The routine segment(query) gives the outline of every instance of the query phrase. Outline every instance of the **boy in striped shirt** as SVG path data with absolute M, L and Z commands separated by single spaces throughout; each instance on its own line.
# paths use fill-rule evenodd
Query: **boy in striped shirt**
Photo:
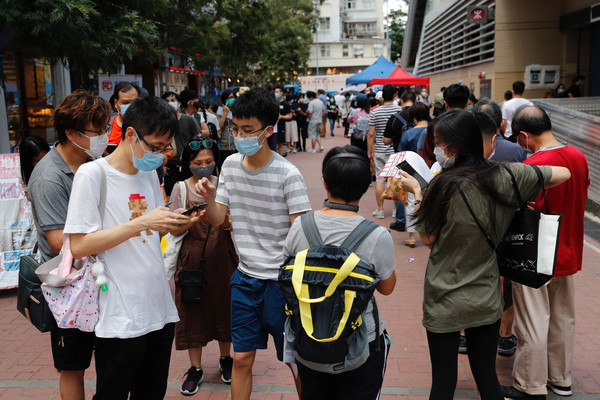
M 228 211 L 230 212 L 235 241 L 238 249 L 240 262 L 231 279 L 232 295 L 232 338 L 234 349 L 234 361 L 231 384 L 232 399 L 249 399 L 252 388 L 252 367 L 257 349 L 266 349 L 269 334 L 273 337 L 277 350 L 278 360 L 283 361 L 283 334 L 285 318 L 284 307 L 285 301 L 277 282 L 279 269 L 283 262 L 283 245 L 290 227 L 296 217 L 311 210 L 304 179 L 296 167 L 265 145 L 267 138 L 273 134 L 273 128 L 279 117 L 278 103 L 260 88 L 243 93 L 232 106 L 233 131 L 237 153 L 230 156 L 224 161 L 217 190 L 206 178 L 199 182 L 196 188 L 208 204 L 204 215 L 213 226 L 222 224 Z M 299 382 L 295 373 L 294 375 L 299 391 Z

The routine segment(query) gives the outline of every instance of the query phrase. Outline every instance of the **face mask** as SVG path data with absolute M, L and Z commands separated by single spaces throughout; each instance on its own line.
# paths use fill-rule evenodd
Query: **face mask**
M 565 92 L 565 89 L 563 88 L 562 87 L 559 91 L 559 93 L 561 93 Z
M 488 160 L 492 158 L 495 154 L 495 146 L 496 148 L 495 143 L 492 151 L 489 157 L 487 157 Z
M 191 166 L 191 164 L 189 168 L 195 178 L 196 177 L 197 179 L 208 178 L 212 175 L 212 171 L 213 173 L 215 167 L 215 163 L 202 167 L 198 166 Z
M 468 110 L 472 110 L 473 109 L 473 105 L 469 105 L 469 107 L 468 105 L 466 109 Z
M 236 99 L 230 98 L 232 99 L 227 99 L 226 104 L 227 107 L 231 107 L 235 100 Z
M 421 94 L 423 97 L 427 97 L 427 92 L 421 92 Z
M 533 151 L 529 149 L 528 142 L 528 136 L 527 134 L 523 134 L 526 136 L 526 147 L 525 145 L 524 149 L 527 154 L 533 154 Z
M 126 104 L 124 105 L 119 103 L 120 109 L 120 114 L 123 116 L 126 112 L 130 105 L 131 104 Z
M 234 141 L 236 148 L 238 152 L 245 156 L 251 156 L 257 153 L 262 147 L 264 143 L 259 144 L 258 139 L 263 135 L 267 128 L 266 127 L 260 135 L 247 138 L 238 138 L 234 136 Z
M 274 97 L 275 95 L 275 99 L 279 99 L 281 95 L 279 92 L 275 92 Z
M 101 157 L 109 142 L 108 138 L 108 134 L 104 134 L 93 137 L 88 136 L 80 132 L 77 133 L 88 138 L 89 140 L 89 149 L 86 149 L 80 146 L 76 143 L 72 142 L 75 146 L 83 150 L 89 157 L 93 159 L 97 159 Z
M 151 151 L 146 150 L 142 159 L 138 158 L 134 154 L 131 143 L 130 147 L 132 154 L 133 166 L 139 170 L 144 171 L 152 171 L 158 168 L 162 165 L 164 159 L 164 155 L 160 153 L 155 153 Z M 139 136 L 138 137 L 138 141 L 141 142 Z M 137 131 L 136 134 L 137 137 Z
M 178 102 L 176 101 L 171 101 L 167 103 L 175 110 L 178 110 Z
M 454 165 L 455 161 L 455 157 L 454 156 L 451 158 L 447 156 L 446 155 L 444 151 L 445 147 L 437 147 L 437 145 L 434 149 L 434 154 L 436 158 L 436 161 L 440 164 L 442 168 L 446 169 L 450 168 Z

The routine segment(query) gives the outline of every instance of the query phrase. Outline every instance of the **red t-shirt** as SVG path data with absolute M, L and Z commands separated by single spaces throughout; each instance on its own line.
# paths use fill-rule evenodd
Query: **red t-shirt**
M 564 276 L 574 274 L 582 269 L 582 257 L 583 247 L 585 202 L 587 198 L 587 193 L 590 182 L 588 164 L 586 159 L 582 152 L 574 147 L 568 145 L 560 148 L 539 151 L 523 162 L 527 164 L 558 166 L 569 168 L 572 177 L 564 183 L 553 188 L 546 189 L 546 202 L 551 213 L 563 214 L 559 236 L 559 243 L 556 261 L 555 276 Z M 541 193 L 536 200 L 533 208 L 546 212 L 546 207 Z
M 117 121 L 118 117 L 118 115 L 113 118 L 112 125 L 112 129 L 108 136 L 109 142 L 109 144 L 117 145 L 120 143 L 122 135 L 122 127 L 118 125 Z

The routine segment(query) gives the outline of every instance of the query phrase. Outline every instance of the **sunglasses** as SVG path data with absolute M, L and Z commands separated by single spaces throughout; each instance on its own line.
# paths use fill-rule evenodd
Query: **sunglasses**
M 214 141 L 209 139 L 205 139 L 199 140 L 201 139 L 195 139 L 197 140 L 193 140 L 188 143 L 188 147 L 192 150 L 195 151 L 202 147 L 202 148 L 206 149 L 210 149 L 214 146 Z

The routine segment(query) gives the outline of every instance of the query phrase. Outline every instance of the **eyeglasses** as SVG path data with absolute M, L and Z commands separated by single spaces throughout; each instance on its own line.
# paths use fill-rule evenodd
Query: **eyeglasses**
M 214 141 L 209 139 L 196 139 L 189 142 L 188 145 L 189 148 L 194 151 L 198 150 L 201 147 L 205 149 L 210 149 L 214 146 Z
M 434 146 L 438 147 L 442 147 L 445 148 L 449 146 L 449 144 L 448 144 L 445 146 L 437 146 L 441 143 L 445 143 L 441 140 L 435 139 L 433 139 L 433 142 Z
M 149 148 L 151 152 L 156 153 L 164 154 L 168 153 L 174 149 L 173 145 L 171 144 L 162 149 L 157 148 L 149 144 L 144 138 L 139 136 L 136 131 L 136 135 L 138 138 L 140 140 Z
M 88 137 L 84 132 L 89 132 L 94 133 L 98 136 L 99 136 L 111 133 L 110 132 L 110 130 L 104 131 L 100 131 L 85 129 L 83 129 L 83 132 L 77 130 L 75 130 L 75 131 L 84 136 Z
M 243 138 L 246 138 L 257 132 L 262 131 L 260 130 L 264 130 L 270 125 L 263 127 L 258 129 L 254 131 L 248 131 L 240 130 L 238 127 L 234 126 L 232 128 L 232 132 L 234 136 L 239 136 Z

